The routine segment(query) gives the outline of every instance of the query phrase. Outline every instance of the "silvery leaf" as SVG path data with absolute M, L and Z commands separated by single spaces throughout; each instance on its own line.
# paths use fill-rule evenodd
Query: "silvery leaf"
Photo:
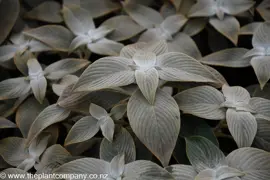
M 166 167 L 166 170 L 170 172 L 173 176 L 175 179 L 176 180 L 191 180 L 195 179 L 195 178 L 197 174 L 197 173 L 193 167 L 188 165 L 173 165 Z
M 103 136 L 111 142 L 113 141 L 114 130 L 115 126 L 114 122 L 110 116 L 105 116 L 107 117 L 103 117 L 99 120 L 98 124 L 99 123 Z
M 29 59 L 27 62 L 29 78 L 30 78 L 30 85 L 32 89 L 34 95 L 38 101 L 42 104 L 46 94 L 47 86 L 47 81 L 43 74 L 43 71 L 41 66 L 37 60 L 35 59 Z
M 91 39 L 85 35 L 80 35 L 78 36 L 72 40 L 72 41 L 69 47 L 69 52 L 71 52 L 80 47 L 81 46 L 85 45 L 91 42 Z
M 88 65 L 90 62 L 87 60 L 83 59 L 67 58 L 69 59 L 64 59 L 51 64 L 44 69 L 44 73 L 47 79 L 54 80 L 60 79 L 69 74 L 70 74 L 74 73 Z
M 209 23 L 219 32 L 224 36 L 230 40 L 235 45 L 237 45 L 238 41 L 238 35 L 240 31 L 240 25 L 238 21 L 235 17 L 231 16 L 225 16 L 223 20 L 219 20 L 219 19 L 214 17 L 210 18 Z
M 15 124 L 11 121 L 3 117 L 0 117 L 0 129 L 11 128 L 17 128 L 16 124 Z
M 192 6 L 188 13 L 188 17 L 207 17 L 215 15 L 216 11 L 215 5 L 215 1 L 213 0 L 198 0 L 196 4 Z
M 121 5 L 119 3 L 109 0 L 90 0 L 92 1 L 86 0 L 81 0 L 78 2 L 80 6 L 81 7 L 85 9 L 89 12 L 90 12 L 91 16 L 95 18 L 98 17 L 103 16 L 117 10 L 121 9 Z
M 270 103 L 270 100 L 258 97 L 253 97 L 252 99 L 251 97 L 250 104 L 255 111 L 256 113 L 254 114 L 256 118 L 268 120 L 270 121 L 270 111 L 269 107 Z
M 222 91 L 227 102 L 228 101 L 236 104 L 239 103 L 243 103 L 248 104 L 250 99 L 251 98 L 249 93 L 246 89 L 239 86 L 231 86 L 225 85 L 222 87 Z
M 13 58 L 18 49 L 16 46 L 12 45 L 3 45 L 5 46 L 1 46 L 0 49 L 0 62 L 5 62 Z
M 165 34 L 164 31 L 163 31 L 159 28 L 152 28 L 150 29 L 149 29 L 142 33 L 140 37 L 139 38 L 138 42 L 148 42 L 158 40 L 165 40 L 165 41 L 173 38 L 172 37 L 170 34 Z
M 62 121 L 66 119 L 69 116 L 70 112 L 69 110 L 66 110 L 55 104 L 54 104 L 52 105 L 51 105 L 46 108 L 40 113 L 32 124 L 29 131 L 27 138 L 27 142 L 28 144 L 32 141 L 45 129 L 51 125 Z
M 256 57 L 253 57 L 251 60 L 251 66 L 252 66 L 254 70 L 258 80 L 260 84 L 261 89 L 263 89 L 263 88 L 270 78 L 270 74 L 269 70 L 270 66 L 270 56 L 260 56 Z
M 44 151 L 46 150 L 50 136 L 51 135 L 44 135 L 43 134 L 39 135 L 36 139 L 32 140 L 34 141 L 30 144 L 29 149 L 29 153 L 31 157 L 35 158 L 39 158 Z M 35 160 L 40 160 L 38 159 L 37 159 Z
M 263 0 L 261 4 L 258 5 L 256 9 L 257 9 L 257 10 L 261 16 L 265 21 L 269 21 L 270 19 L 269 6 L 270 8 L 269 3 L 270 1 L 268 0 Z
M 46 26 L 41 26 L 37 28 L 28 30 L 24 32 L 25 35 L 31 37 L 44 43 L 49 46 L 53 49 L 66 52 L 69 50 L 69 46 L 73 38 L 73 36 L 71 32 L 69 30 L 62 26 L 58 25 L 44 25 Z
M 177 105 L 174 99 L 168 94 L 159 89 L 158 89 L 156 94 L 156 98 L 154 104 L 150 105 L 138 89 L 129 100 L 127 110 L 129 121 L 132 129 L 137 136 L 145 145 L 161 162 L 164 166 L 168 165 L 171 155 L 175 146 L 180 129 L 180 113 Z M 165 125 L 167 127 L 164 129 Z
M 267 151 L 270 151 L 270 141 L 269 137 L 270 131 L 270 121 L 269 121 L 262 119 L 255 119 L 257 120 L 258 128 L 256 136 L 254 141 L 254 145 L 259 148 Z
M 193 36 L 199 33 L 205 28 L 208 21 L 207 22 L 207 18 L 196 18 L 192 19 L 189 19 L 184 28 L 183 27 L 183 32 L 190 36 Z
M 158 71 L 154 68 L 152 68 L 145 71 L 141 70 L 136 70 L 135 73 L 136 82 L 145 98 L 147 99 L 150 104 L 154 104 L 156 92 L 158 87 L 159 80 L 159 76 Z
M 20 105 L 16 112 L 16 123 L 21 132 L 23 136 L 23 137 L 27 138 L 28 132 L 31 126 L 31 125 L 42 110 L 44 110 L 49 104 L 50 103 L 46 100 L 41 104 L 33 97 L 29 97 L 24 103 Z
M 247 180 L 266 180 L 270 178 L 270 172 L 269 174 L 270 164 L 270 157 L 269 152 L 254 148 L 240 148 L 230 153 L 226 158 L 229 164 L 229 166 L 237 169 L 241 171 L 246 174 L 240 179 Z
M 184 33 L 177 33 L 175 37 L 174 37 L 172 41 L 168 42 L 169 50 L 169 52 L 179 52 L 184 53 L 196 59 L 198 59 L 202 57 L 201 53 L 193 39 L 189 36 Z
M 89 30 L 94 29 L 95 29 L 95 25 L 90 13 L 86 10 L 82 8 L 74 6 L 72 7 L 65 7 L 65 5 L 62 11 L 65 22 L 72 32 L 76 35 L 82 35 L 86 34 Z
M 201 63 L 211 65 L 217 66 L 234 67 L 246 67 L 250 66 L 250 59 L 244 59 L 243 57 L 248 51 L 247 49 L 241 48 L 230 48 L 232 49 L 227 49 L 212 53 L 212 54 L 206 56 L 201 59 L 200 60 Z
M 57 2 L 53 1 L 45 1 L 34 8 L 30 11 L 26 13 L 25 12 L 25 17 L 29 19 L 37 20 L 54 23 L 59 23 L 63 21 L 63 19 L 60 12 L 61 10 L 61 4 Z
M 23 53 L 19 52 L 16 52 L 15 56 L 14 57 L 14 62 L 16 66 L 16 67 L 20 72 L 26 76 L 28 76 L 28 70 L 27 61 L 30 59 L 34 59 L 35 57 L 33 53 L 29 51 L 24 51 Z
M 134 73 L 129 66 L 129 65 L 133 63 L 131 59 L 128 59 L 120 57 L 106 57 L 98 60 L 93 63 L 84 71 L 74 89 L 78 91 L 93 91 L 107 88 L 111 87 L 115 87 L 128 85 L 134 82 L 135 82 L 135 77 Z
M 104 138 L 101 143 L 100 146 L 100 158 L 106 161 L 110 162 L 116 155 L 120 154 L 124 154 L 125 156 L 125 162 L 128 163 L 132 162 L 136 160 L 136 149 L 134 141 L 132 137 L 128 131 L 124 128 L 122 128 L 115 134 L 114 138 L 115 139 L 111 142 Z
M 123 48 L 120 53 L 120 56 L 123 57 L 130 59 L 139 51 L 151 52 L 155 54 L 157 56 L 165 53 L 168 52 L 168 46 L 166 42 L 167 41 L 161 40 L 159 41 L 154 41 L 146 43 L 144 42 L 139 42 L 134 44 L 128 45 Z
M 111 109 L 110 113 L 110 117 L 111 116 L 113 120 L 120 120 L 125 114 L 127 110 L 127 104 L 120 104 L 115 106 Z
M 254 48 L 250 50 L 242 57 L 245 58 L 249 58 L 249 59 L 253 57 L 260 56 L 265 56 L 265 49 L 263 48 Z
M 223 94 L 214 88 L 209 86 L 200 86 L 198 87 L 192 88 L 181 92 L 176 95 L 175 98 L 177 103 L 179 107 L 184 113 L 188 113 L 202 118 L 216 120 L 220 120 L 225 119 L 225 112 L 226 114 L 225 108 L 220 108 L 220 104 L 222 104 L 225 100 Z
M 103 26 L 107 26 L 113 29 L 114 29 L 113 32 L 108 35 L 107 34 L 107 38 L 115 41 L 121 41 L 129 39 L 135 36 L 144 30 L 144 28 L 139 25 L 128 16 L 124 15 L 118 15 L 120 16 L 115 16 L 105 21 L 100 25 Z M 123 25 L 124 23 L 124 27 Z
M 231 133 L 239 148 L 244 147 L 250 147 L 252 144 L 256 134 L 257 130 L 257 123 L 255 118 L 250 112 L 238 111 L 237 111 L 233 109 L 228 109 L 226 113 L 226 119 L 230 133 Z M 242 129 L 241 130 L 241 131 L 238 130 Z
M 25 95 L 29 92 L 30 92 L 30 85 L 29 81 L 27 81 L 24 77 L 20 77 L 18 78 L 13 78 L 5 80 L 1 82 L 0 83 L 0 100 L 2 100 L 18 98 Z
M 150 8 L 139 4 L 131 3 L 124 3 L 123 6 L 124 9 L 129 16 L 140 25 L 146 29 L 152 28 L 156 25 L 158 25 L 162 23 L 163 19 L 159 12 L 156 11 Z
M 82 118 L 73 125 L 66 138 L 65 142 L 65 146 L 76 143 L 82 142 L 92 138 L 99 130 L 99 127 L 98 120 L 90 116 L 87 116 Z
M 213 169 L 217 168 L 221 166 L 227 165 L 227 162 L 224 155 L 222 151 L 210 141 L 207 139 L 203 137 L 199 136 L 195 136 L 187 138 L 186 139 L 186 147 L 187 155 L 191 164 L 195 168 L 197 172 L 200 172 L 206 169 Z
M 222 8 L 225 13 L 232 15 L 236 15 L 241 13 L 250 9 L 255 3 L 253 0 L 236 0 L 238 1 L 232 0 L 221 0 L 222 4 Z
M 167 17 L 160 25 L 160 27 L 172 35 L 179 31 L 187 21 L 187 18 L 185 16 L 178 14 L 179 15 L 175 15 Z
M 95 118 L 99 120 L 103 118 L 104 117 L 108 116 L 108 115 L 107 111 L 103 108 L 95 104 L 91 103 L 90 106 L 89 111 L 91 115 Z
M 28 150 L 25 145 L 25 139 L 17 137 L 9 137 L 0 140 L 0 154 L 7 163 L 13 166 L 17 166 L 26 159 L 27 159 L 28 155 L 29 155 Z
M 0 17 L 2 17 L 0 24 L 1 29 L 0 32 L 0 45 L 4 41 L 9 34 L 13 27 L 16 21 L 20 11 L 20 5 L 19 1 L 15 0 L 10 0 L 8 1 L 1 1 L 0 4 Z
M 259 26 L 263 24 L 262 22 L 255 22 L 248 24 L 242 27 L 241 28 L 239 34 L 244 35 L 253 35 Z
M 157 57 L 157 66 L 160 68 L 159 73 L 160 79 L 167 81 L 175 81 L 194 82 L 216 82 L 213 78 L 213 76 L 210 71 L 196 60 L 193 58 L 185 54 L 181 53 L 174 52 L 170 52 L 164 54 Z
M 252 39 L 252 43 L 253 47 L 261 47 L 268 48 L 270 43 L 270 36 L 268 35 L 270 31 L 270 22 L 266 22 L 262 24 L 256 29 Z
M 65 76 L 57 83 L 52 84 L 52 89 L 53 91 L 56 95 L 61 96 L 62 92 L 63 93 L 65 89 L 66 88 L 71 85 L 77 83 L 77 82 L 79 78 L 77 76 L 73 75 L 67 75 Z
M 114 178 L 118 179 L 119 177 L 121 178 L 124 171 L 125 165 L 125 156 L 124 154 L 120 154 L 116 156 L 112 159 L 112 160 L 110 164 L 110 175 L 113 179 Z
M 153 179 L 164 180 L 174 180 L 173 176 L 167 171 L 165 169 L 150 161 L 142 160 L 137 160 L 139 161 L 132 162 L 128 164 L 126 164 L 124 172 L 124 180 L 132 180 L 136 179 L 147 180 Z
M 87 44 L 88 49 L 92 52 L 93 52 L 97 54 L 104 55 L 115 56 L 119 55 L 119 54 L 121 50 L 124 46 L 122 43 L 120 43 L 104 38 L 101 39 L 94 43 L 91 43 Z
M 203 171 L 202 171 L 194 178 L 197 180 L 220 180 L 227 179 L 234 180 L 232 179 L 239 176 L 243 176 L 245 174 L 240 171 L 236 169 L 228 167 L 229 166 L 222 166 L 215 170 L 211 169 L 207 169 Z

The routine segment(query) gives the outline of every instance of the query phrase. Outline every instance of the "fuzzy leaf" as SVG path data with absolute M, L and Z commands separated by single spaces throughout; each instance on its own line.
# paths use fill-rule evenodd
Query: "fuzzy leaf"
M 154 104 L 156 92 L 158 87 L 159 80 L 159 76 L 158 71 L 154 68 L 152 68 L 146 71 L 140 70 L 136 70 L 135 73 L 136 82 L 138 85 L 141 91 L 144 96 L 148 101 L 150 104 Z
M 125 154 L 125 162 L 128 163 L 132 162 L 136 160 L 136 150 L 133 138 L 132 137 L 126 129 L 122 128 L 121 128 L 119 132 L 115 134 L 114 140 L 111 142 L 104 138 L 101 143 L 100 148 L 100 158 L 106 161 L 110 162 L 116 155 L 121 154 Z
M 61 4 L 57 2 L 53 1 L 45 1 L 25 14 L 25 17 L 29 19 L 37 20 L 54 23 L 59 23 L 63 21 L 63 19 L 60 12 L 61 10 Z
M 29 131 L 27 139 L 27 142 L 28 144 L 35 138 L 45 129 L 51 125 L 62 121 L 66 119 L 69 116 L 70 112 L 69 110 L 66 110 L 55 104 L 54 104 L 52 105 L 51 105 L 46 108 L 40 113 L 32 124 Z
M 5 80 L 1 82 L 0 83 L 0 100 L 4 100 L 9 99 L 18 98 L 25 95 L 26 94 L 30 91 L 30 86 L 29 81 L 27 81 L 24 77 L 21 77 L 17 78 L 13 78 Z
M 12 45 L 3 45 L 5 46 L 1 46 L 0 49 L 0 62 L 5 62 L 13 58 L 18 49 L 16 46 Z
M 82 142 L 92 138 L 99 130 L 99 127 L 98 120 L 90 116 L 85 116 L 87 117 L 84 117 L 75 123 L 69 132 L 66 138 L 65 142 L 65 146 L 76 143 Z
M 192 166 L 184 165 L 172 165 L 168 167 L 166 167 L 166 170 L 170 172 L 173 176 L 175 179 L 176 180 L 191 180 L 195 179 L 195 178 L 197 174 L 197 173 L 193 167 Z
M 213 0 L 200 0 L 194 5 L 193 5 L 188 13 L 188 16 L 191 17 L 209 17 L 215 15 L 216 11 L 215 5 L 215 1 Z
M 206 56 L 201 59 L 200 62 L 202 62 L 204 64 L 212 65 L 216 66 L 235 67 L 246 67 L 250 66 L 250 59 L 245 58 L 247 59 L 242 58 L 248 51 L 247 49 L 241 48 L 230 48 L 232 49 L 227 49 L 216 52 Z
M 28 155 L 29 155 L 25 145 L 25 139 L 17 137 L 7 137 L 9 138 L 1 139 L 0 142 L 0 154 L 7 163 L 13 166 L 17 166 L 26 159 L 27 159 Z
M 47 100 L 42 103 L 44 104 L 40 104 L 34 97 L 30 97 L 17 109 L 16 114 L 16 123 L 24 137 L 27 138 L 28 133 L 32 123 L 33 123 L 35 119 L 39 114 L 42 111 L 46 108 L 49 104 Z
M 268 48 L 270 43 L 270 37 L 268 35 L 270 31 L 270 22 L 266 22 L 262 24 L 256 29 L 256 30 L 254 34 L 252 39 L 252 43 L 253 47 L 261 47 Z
M 253 35 L 259 26 L 263 24 L 262 22 L 255 22 L 248 24 L 242 27 L 241 26 L 240 33 L 242 35 Z
M 147 180 L 153 179 L 164 180 L 174 180 L 173 176 L 167 171 L 151 161 L 140 160 L 138 161 L 132 162 L 128 164 L 125 166 L 124 177 L 125 177 L 124 180 L 132 180 L 136 179 Z
M 270 164 L 270 156 L 268 152 L 259 149 L 253 148 L 241 148 L 236 150 L 229 154 L 226 158 L 228 162 L 230 167 L 232 167 L 242 171 L 242 172 L 246 174 L 240 179 L 247 180 L 266 180 L 270 178 L 270 172 L 269 174 Z
M 186 90 L 179 93 L 175 96 L 176 101 L 179 107 L 184 113 L 188 113 L 202 118 L 216 120 L 220 120 L 225 119 L 225 108 L 221 108 L 220 106 L 225 100 L 222 93 L 215 89 L 215 88 L 208 86 L 199 86 L 201 87 L 197 87 Z
M 68 58 L 69 59 L 64 59 L 51 64 L 45 68 L 44 73 L 47 79 L 55 80 L 60 79 L 69 74 L 70 74 L 74 73 L 88 65 L 90 63 L 88 60 L 71 58 L 70 59 Z
M 183 32 L 190 36 L 193 36 L 199 33 L 205 28 L 207 23 L 207 19 L 205 18 L 195 18 L 193 19 L 189 19 L 189 20 L 186 24 L 183 30 Z
M 235 17 L 231 16 L 225 16 L 223 20 L 218 20 L 220 19 L 213 17 L 214 18 L 210 18 L 209 23 L 219 32 L 224 36 L 230 40 L 235 45 L 237 45 L 238 41 L 238 35 L 240 31 L 240 25 L 238 21 Z
M 46 94 L 47 86 L 47 81 L 44 76 L 42 68 L 38 61 L 35 59 L 29 59 L 27 62 L 29 78 L 30 78 L 30 85 L 32 89 L 34 95 L 38 101 L 42 104 Z
M 69 30 L 62 26 L 58 25 L 46 25 L 34 29 L 30 29 L 30 30 L 24 32 L 25 35 L 31 37 L 40 41 L 44 43 L 52 48 L 56 50 L 61 51 L 67 52 L 69 50 L 69 46 L 73 38 L 73 36 L 71 32 Z
M 129 66 L 129 65 L 133 63 L 131 59 L 128 59 L 120 57 L 107 57 L 99 59 L 92 64 L 84 71 L 74 89 L 78 91 L 93 91 L 107 88 L 111 87 L 115 87 L 128 85 L 134 82 L 135 82 L 135 77 L 134 73 Z
M 222 8 L 225 13 L 232 15 L 236 15 L 248 10 L 256 3 L 252 0 L 236 0 L 238 1 L 232 0 L 221 0 L 223 4 L 222 3 Z
M 29 51 L 26 51 L 22 54 L 21 52 L 17 52 L 14 57 L 14 62 L 17 68 L 20 72 L 26 76 L 28 76 L 28 70 L 27 61 L 31 59 L 35 59 L 35 57 L 33 53 Z
M 88 49 L 93 52 L 97 54 L 104 55 L 115 56 L 119 55 L 119 54 L 121 50 L 124 46 L 123 44 L 116 42 L 105 38 L 101 38 L 103 39 L 96 41 L 98 42 L 92 43 L 87 44 Z
M 109 40 L 110 39 L 116 41 L 121 41 L 129 39 L 135 36 L 144 30 L 144 28 L 139 25 L 135 22 L 128 16 L 124 15 L 118 15 L 120 16 L 115 16 L 105 21 L 100 25 L 103 26 L 107 26 L 115 30 L 107 36 Z
M 255 115 L 256 118 L 268 120 L 270 121 L 270 100 L 258 97 L 253 97 L 255 98 L 251 98 L 250 103 L 250 104 L 255 111 L 256 112 Z
M 196 59 L 198 59 L 202 57 L 201 53 L 193 39 L 184 33 L 178 33 L 173 39 L 171 42 L 168 42 L 169 50 L 171 52 L 179 52 L 184 53 Z
M 137 136 L 145 145 L 161 162 L 164 166 L 168 165 L 171 155 L 175 146 L 180 129 L 180 113 L 177 105 L 174 99 L 168 94 L 159 89 L 158 88 L 156 95 L 155 103 L 152 105 L 149 104 L 140 91 L 136 91 L 131 97 L 128 103 L 127 111 L 130 124 L 134 132 Z
M 168 32 L 172 35 L 179 31 L 187 21 L 187 18 L 185 16 L 178 14 L 179 15 L 175 15 L 167 17 L 161 24 L 160 27 Z
M 198 172 L 199 172 L 206 169 L 214 169 L 227 164 L 225 157 L 222 151 L 210 141 L 207 139 L 203 137 L 197 136 L 192 137 L 186 138 L 186 147 L 187 155 L 192 165 L 196 170 Z
M 157 57 L 157 64 L 160 68 L 162 70 L 159 70 L 160 79 L 168 81 L 172 81 L 197 82 L 214 82 L 212 75 L 208 69 L 206 68 L 196 60 L 189 56 L 182 53 L 172 52 L 161 55 Z
M 237 111 L 233 109 L 228 109 L 226 113 L 226 118 L 228 126 L 229 129 L 239 148 L 242 147 L 250 147 L 252 144 L 256 134 L 257 130 L 257 123 L 255 118 L 250 112 L 238 111 Z
M 92 1 L 86 0 L 80 0 L 80 6 L 85 9 L 89 12 L 90 12 L 91 16 L 95 18 L 98 17 L 103 16 L 117 10 L 121 9 L 121 7 L 119 3 L 114 2 L 110 0 L 90 0 Z
M 147 29 L 152 28 L 156 25 L 160 25 L 162 23 L 163 19 L 159 12 L 156 11 L 150 8 L 139 4 L 131 3 L 125 3 L 123 7 L 127 14 L 135 21 L 140 25 L 145 28 Z
M 76 35 L 82 35 L 86 34 L 89 30 L 94 29 L 95 29 L 95 25 L 90 13 L 86 10 L 82 8 L 74 6 L 69 8 L 64 6 L 63 11 L 63 15 L 65 22 L 72 32 Z
M 254 70 L 258 80 L 260 84 L 261 89 L 263 89 L 263 88 L 270 78 L 270 70 L 269 72 L 270 64 L 270 57 L 268 56 L 259 56 L 251 59 L 251 62 L 250 62 Z

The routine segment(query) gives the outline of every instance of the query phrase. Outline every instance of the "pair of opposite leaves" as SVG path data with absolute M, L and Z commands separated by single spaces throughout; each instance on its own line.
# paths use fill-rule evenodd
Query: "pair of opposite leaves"
M 199 117 L 212 120 L 226 120 L 230 131 L 238 146 L 239 147 L 247 147 L 251 146 L 256 135 L 257 131 L 257 123 L 256 119 L 270 120 L 270 111 L 269 107 L 270 101 L 266 99 L 262 98 L 251 98 L 249 92 L 243 88 L 238 86 L 230 87 L 225 84 L 222 88 L 222 93 L 216 89 L 212 87 L 208 86 L 201 86 L 189 89 L 179 93 L 175 97 L 178 105 L 181 110 L 186 113 L 192 114 Z
M 235 68 L 252 66 L 254 70 L 261 87 L 262 89 L 270 78 L 270 34 L 269 36 L 270 30 L 270 22 L 265 22 L 263 23 L 253 23 L 247 26 L 245 30 L 247 34 L 253 34 L 252 41 L 253 49 L 249 50 L 249 51 L 243 48 L 235 48 L 223 50 L 209 55 L 201 59 L 201 62 L 205 64 L 212 65 L 229 67 L 233 67 Z

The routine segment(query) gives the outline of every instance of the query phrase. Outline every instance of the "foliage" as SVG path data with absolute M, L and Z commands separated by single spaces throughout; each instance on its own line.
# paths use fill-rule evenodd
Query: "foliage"
M 268 81 L 270 77 L 270 20 L 269 0 L 260 1 L 246 0 L 122 0 L 62 0 L 0 0 L 0 74 L 0 175 L 32 173 L 36 175 L 53 174 L 97 174 L 99 179 L 110 180 L 147 180 L 152 179 L 167 180 L 270 180 L 270 94 Z M 249 79 L 253 75 L 258 84 Z

